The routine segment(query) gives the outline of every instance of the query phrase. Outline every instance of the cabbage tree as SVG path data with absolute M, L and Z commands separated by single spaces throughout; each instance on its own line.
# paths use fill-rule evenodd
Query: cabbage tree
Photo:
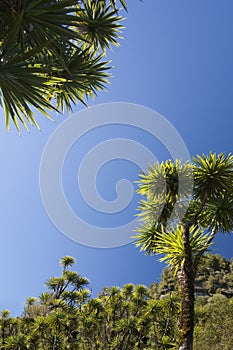
M 183 164 L 179 161 L 173 162 L 169 160 L 153 166 L 149 166 L 148 171 L 140 175 L 138 192 L 143 196 L 139 205 L 139 217 L 141 221 L 136 238 L 136 245 L 149 254 L 162 254 L 161 260 L 165 260 L 173 269 L 177 279 L 181 298 L 180 335 L 180 343 L 179 350 L 193 350 L 194 312 L 194 282 L 199 260 L 211 245 L 218 232 L 227 233 L 232 232 L 233 226 L 233 158 L 231 154 L 226 155 L 222 153 L 218 155 L 212 153 L 208 155 L 197 155 L 192 162 L 187 162 Z M 192 190 L 190 193 L 190 185 Z

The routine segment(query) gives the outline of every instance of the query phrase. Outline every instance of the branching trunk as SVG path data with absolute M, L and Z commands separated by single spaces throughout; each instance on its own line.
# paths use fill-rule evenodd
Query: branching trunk
M 195 258 L 194 261 L 193 260 L 195 275 L 196 273 L 200 259 L 207 250 L 209 247 L 209 246 L 215 237 L 218 231 L 218 226 L 216 225 L 212 230 L 212 231 L 207 240 L 203 248 L 200 252 Z
M 189 234 L 189 227 L 185 227 L 184 230 L 184 257 L 184 261 L 180 271 L 177 274 L 179 286 L 181 297 L 181 308 L 180 331 L 180 343 L 179 350 L 193 350 L 193 342 L 194 320 L 194 287 L 195 275 L 192 257 L 192 250 L 190 245 Z

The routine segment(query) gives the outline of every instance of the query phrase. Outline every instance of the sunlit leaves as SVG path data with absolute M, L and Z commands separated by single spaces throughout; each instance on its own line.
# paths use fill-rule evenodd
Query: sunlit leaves
M 17 334 L 9 337 L 8 338 L 5 345 L 5 349 L 18 349 L 27 350 L 28 348 L 27 343 L 28 345 L 28 336 L 24 334 Z
M 201 225 L 205 227 L 208 226 L 212 229 L 216 228 L 218 230 L 224 233 L 228 233 L 232 232 L 233 228 L 233 193 L 232 189 L 231 191 L 225 191 L 217 197 L 211 198 L 208 200 L 204 209 L 200 216 L 199 220 Z
M 156 162 L 153 166 L 149 164 L 147 172 L 142 172 L 140 175 L 139 173 L 140 179 L 138 183 L 139 188 L 137 192 L 141 194 L 146 196 L 148 200 L 158 197 L 165 194 L 169 195 L 173 200 L 180 199 L 186 196 L 190 193 L 190 186 L 192 190 L 192 169 L 191 165 L 187 162 L 183 164 L 179 159 L 174 162 L 173 163 L 170 159 L 165 162 L 160 163 Z
M 141 251 L 145 251 L 148 255 L 151 255 L 155 253 L 155 245 L 154 243 L 156 239 L 157 235 L 157 228 L 153 225 L 148 226 L 146 225 L 141 225 L 137 230 L 138 234 L 134 235 L 135 236 L 131 237 L 136 239 L 135 244 L 138 248 L 139 246 Z
M 194 159 L 194 182 L 195 180 L 194 192 L 195 198 L 202 198 L 206 192 L 207 194 L 213 198 L 220 195 L 225 191 L 232 191 L 233 177 L 233 157 L 231 154 L 225 155 L 222 153 L 218 154 L 210 152 L 210 155 L 197 155 Z
M 26 0 L 6 0 L 0 4 L 0 104 L 4 109 L 7 130 L 12 119 L 18 130 L 20 130 L 20 122 L 27 130 L 30 123 L 38 127 L 34 114 L 35 109 L 49 117 L 50 111 L 70 111 L 74 105 L 80 102 L 86 105 L 89 97 L 93 98 L 100 90 L 105 90 L 110 74 L 108 73 L 109 65 L 107 61 L 103 59 L 103 55 L 111 45 L 118 45 L 119 34 L 122 27 L 120 23 L 122 19 L 116 10 L 116 3 L 92 1 L 63 0 L 59 1 L 43 0 L 30 1 Z
M 173 266 L 176 270 L 181 267 L 184 261 L 185 255 L 183 233 L 183 226 L 177 226 L 172 229 L 163 232 L 159 230 L 154 226 L 149 229 L 143 227 L 138 230 L 140 234 L 133 236 L 138 240 L 134 243 L 141 248 L 142 251 L 145 251 L 149 254 L 161 254 L 162 256 L 160 260 L 168 262 L 169 265 Z M 201 227 L 192 227 L 190 230 L 190 242 L 192 250 L 193 256 L 195 256 L 202 253 L 203 249 L 205 250 L 211 246 L 208 243 L 209 233 L 204 231 Z
M 193 183 L 192 165 L 187 162 L 183 164 L 178 160 L 173 163 L 170 159 L 165 162 L 157 163 L 153 165 L 149 165 L 147 172 L 139 173 L 140 179 L 138 183 L 139 188 L 137 192 L 143 196 L 138 208 L 139 212 L 138 215 L 141 221 L 143 221 L 148 226 L 160 224 L 165 227 L 174 209 L 173 219 L 179 219 L 179 214 L 186 211 L 188 202 L 192 193 Z
M 84 6 L 84 11 L 79 16 L 79 21 L 78 30 L 82 33 L 84 38 L 85 38 L 84 47 L 85 48 L 93 49 L 94 51 L 99 49 L 99 46 L 105 53 L 106 48 L 110 48 L 111 44 L 119 46 L 118 39 L 121 38 L 120 32 L 123 27 L 119 23 L 123 18 L 116 14 L 116 12 L 110 3 L 108 6 L 105 2 L 103 7 L 103 2 L 96 0 L 84 0 L 81 5 Z
M 126 11 L 127 9 L 127 5 L 125 0 L 109 0 L 110 5 L 117 11 L 118 9 L 118 5 L 117 3 L 121 4 Z M 106 5 L 107 1 L 108 0 L 99 0 L 99 3 L 101 3 L 101 5 Z
M 175 272 L 177 272 L 179 268 L 183 265 L 185 258 L 185 254 L 183 234 L 183 229 L 181 226 L 177 226 L 173 231 L 169 231 L 164 234 L 158 232 L 154 243 L 155 247 L 155 253 L 164 255 L 160 260 L 163 261 L 167 261 L 169 265 L 175 268 Z M 190 243 L 192 251 L 193 257 L 203 252 L 203 248 L 205 251 L 211 245 L 208 242 L 209 234 L 199 227 L 193 227 L 190 231 Z
M 56 89 L 50 96 L 50 99 L 54 97 L 57 102 L 57 108 L 63 111 L 66 109 L 71 110 L 73 104 L 80 102 L 86 104 L 85 100 L 89 97 L 94 97 L 100 90 L 104 90 L 109 78 L 108 69 L 111 68 L 107 66 L 108 62 L 102 60 L 102 55 L 97 56 L 87 51 L 79 51 L 67 59 L 66 64 L 66 69 L 65 69 L 59 73 L 61 82 L 57 84 Z
M 218 231 L 231 233 L 233 229 L 233 158 L 231 154 L 225 155 L 221 153 L 218 155 L 211 153 L 208 155 L 197 156 L 192 163 L 181 164 L 178 160 L 174 163 L 169 160 L 160 164 L 156 163 L 148 168 L 148 172 L 140 174 L 139 186 L 138 193 L 143 196 L 139 203 L 138 214 L 140 225 L 137 230 L 138 234 L 133 237 L 136 238 L 135 244 L 149 254 L 162 254 L 161 260 L 166 262 L 177 270 L 184 264 L 186 258 L 185 243 L 190 245 L 192 258 L 197 264 L 200 257 L 211 245 L 214 238 Z M 174 205 L 177 201 L 180 206 L 187 197 L 189 200 L 189 206 L 182 220 L 174 220 L 169 222 L 171 216 L 174 209 Z M 190 187 L 192 183 L 194 184 L 192 197 L 190 197 Z M 186 231 L 186 237 L 183 235 Z M 181 196 L 177 195 L 181 192 Z
M 72 309 L 62 307 L 62 300 L 57 300 L 56 308 L 50 309 L 43 313 L 31 313 L 15 318 L 10 317 L 9 311 L 3 310 L 0 319 L 0 346 L 5 349 L 14 350 L 24 349 L 31 350 L 43 350 L 51 349 L 58 350 L 75 349 L 79 350 L 88 349 L 95 349 L 104 350 L 109 348 L 126 350 L 149 349 L 165 350 L 178 348 L 179 315 L 180 309 L 180 298 L 174 291 L 168 290 L 164 291 L 164 286 L 168 286 L 170 279 L 174 279 L 171 269 L 165 269 L 170 273 L 163 273 L 158 294 L 154 293 L 153 285 L 148 288 L 142 285 L 127 284 L 122 287 L 105 287 L 103 293 L 97 298 L 86 300 L 83 304 Z M 232 287 L 232 263 L 217 255 L 209 255 L 202 259 L 197 276 L 201 278 L 203 290 L 208 294 L 208 284 L 212 283 L 211 292 L 218 293 L 211 297 L 196 298 L 196 327 L 195 342 L 198 349 L 204 345 L 206 349 L 221 348 L 225 346 L 230 349 L 232 341 L 231 331 L 232 327 L 232 298 L 227 298 L 219 293 Z M 26 305 L 36 306 L 35 298 L 28 298 Z M 64 257 L 61 260 L 72 263 L 73 257 Z M 48 296 L 51 292 L 45 292 L 44 303 Z M 229 339 L 225 337 L 226 333 Z
M 66 257 L 62 257 L 60 261 L 60 265 L 66 269 L 67 267 L 71 267 L 72 265 L 76 263 L 76 262 L 75 258 L 74 258 L 70 256 L 64 256 Z

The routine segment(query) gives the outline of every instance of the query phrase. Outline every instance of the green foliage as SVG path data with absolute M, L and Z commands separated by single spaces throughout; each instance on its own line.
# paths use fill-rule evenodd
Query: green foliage
M 175 219 L 179 219 L 179 208 L 182 211 L 183 204 L 191 194 L 190 188 L 192 191 L 192 165 L 187 162 L 183 164 L 177 159 L 174 164 L 170 159 L 165 162 L 157 163 L 153 165 L 149 165 L 147 173 L 143 171 L 140 175 L 139 173 L 140 179 L 138 183 L 139 188 L 137 192 L 143 196 L 143 199 L 139 202 L 138 215 L 139 218 L 147 228 L 150 226 L 157 226 L 159 230 L 164 229 L 171 217 L 171 215 L 175 205 L 177 206 L 176 211 L 176 215 L 178 215 Z
M 134 285 L 130 283 L 121 287 L 104 287 L 96 298 L 90 298 L 89 294 L 85 293 L 87 280 L 74 271 L 69 269 L 75 263 L 75 259 L 68 256 L 61 259 L 62 273 L 60 277 L 52 277 L 46 283 L 48 290 L 40 295 L 39 298 L 30 297 L 26 300 L 24 315 L 12 319 L 8 310 L 3 310 L 0 319 L 0 349 L 19 350 L 66 350 L 70 349 L 85 350 L 133 350 L 140 349 L 149 350 L 156 349 L 160 350 L 177 349 L 180 306 L 180 299 L 175 287 L 176 283 L 173 271 L 167 268 L 163 271 L 160 284 L 152 284 L 149 288 L 143 285 Z M 233 325 L 233 298 L 227 298 L 220 294 L 220 290 L 211 297 L 206 289 L 206 296 L 197 298 L 196 303 L 195 350 L 206 350 L 230 349 L 232 342 L 231 330 Z M 200 263 L 197 278 L 197 286 L 199 276 L 206 276 L 203 286 L 218 272 L 222 272 L 222 279 L 228 276 L 232 284 L 233 264 L 221 256 L 208 254 Z M 76 300 L 77 293 L 83 293 L 83 299 Z M 75 303 L 70 305 L 73 295 Z
M 195 280 L 195 293 L 197 297 L 200 296 L 210 297 L 217 293 L 229 297 L 233 297 L 233 267 L 232 263 L 223 257 L 217 254 L 205 254 L 201 259 L 198 268 Z M 174 277 L 174 269 L 170 267 L 168 268 L 164 268 L 162 273 L 161 280 L 155 291 L 156 297 L 173 292 L 178 292 L 177 281 Z
M 119 23 L 120 18 L 116 16 L 116 12 L 114 8 L 116 5 L 110 3 L 108 6 L 105 2 L 103 7 L 103 2 L 96 0 L 90 0 L 83 2 L 84 9 L 83 13 L 79 17 L 79 28 L 82 32 L 83 37 L 85 41 L 84 42 L 83 47 L 92 50 L 98 51 L 100 47 L 104 53 L 108 47 L 109 49 L 111 44 L 118 46 L 119 45 L 118 40 L 120 38 L 119 34 L 122 27 Z
M 38 350 L 95 349 L 120 349 L 124 350 L 137 349 L 169 349 L 176 343 L 177 335 L 177 320 L 178 300 L 176 295 L 166 296 L 161 299 L 155 299 L 151 290 L 143 285 L 128 284 L 121 287 L 104 287 L 96 299 L 91 299 L 85 288 L 88 281 L 76 272 L 68 269 L 76 261 L 70 256 L 61 259 L 60 264 L 63 268 L 61 277 L 51 277 L 46 283 L 48 290 L 36 298 L 32 297 L 27 299 L 23 316 L 15 319 L 10 317 L 9 312 L 4 309 L 0 322 L 1 335 L 0 339 L 2 348 L 15 350 L 22 349 Z
M 163 255 L 160 261 L 167 261 L 169 265 L 175 267 L 175 275 L 177 274 L 178 268 L 184 264 L 185 254 L 184 242 L 183 237 L 183 228 L 178 226 L 172 231 L 169 231 L 164 234 L 160 233 L 157 234 L 157 240 L 158 242 L 156 246 L 156 252 Z M 194 257 L 202 252 L 203 248 L 206 249 L 206 243 L 208 239 L 208 235 L 204 233 L 204 231 L 199 227 L 192 227 L 190 230 L 190 243 L 192 251 Z
M 187 227 L 189 231 L 189 243 L 191 246 L 193 258 L 201 256 L 210 246 L 214 237 L 219 230 L 223 232 L 231 232 L 233 227 L 233 156 L 221 154 L 217 155 L 210 152 L 210 155 L 197 156 L 191 164 L 187 162 L 183 164 L 179 161 L 172 162 L 170 159 L 160 164 L 156 163 L 152 166 L 148 166 L 148 172 L 140 174 L 139 187 L 138 191 L 143 197 L 139 203 L 139 212 L 138 217 L 141 224 L 138 229 L 138 234 L 133 237 L 136 238 L 136 245 L 149 254 L 164 254 L 162 260 L 166 260 L 177 269 L 181 267 L 185 257 L 184 246 L 184 231 Z M 188 203 L 189 200 L 189 205 L 184 213 L 183 217 L 180 216 L 184 204 Z M 193 188 L 193 193 L 190 199 L 190 194 Z
M 122 17 L 118 15 L 116 1 L 78 0 L 38 0 L 34 1 L 22 0 L 5 0 L 0 3 L 0 104 L 4 109 L 7 129 L 9 129 L 11 118 L 19 131 L 19 121 L 27 129 L 27 122 L 38 126 L 34 117 L 33 110 L 37 110 L 48 116 L 48 111 L 58 111 L 71 110 L 73 104 L 80 102 L 86 105 L 86 100 L 105 88 L 110 76 L 108 72 L 109 66 L 108 61 L 103 60 L 103 56 L 111 45 L 119 45 Z M 123 6 L 127 5 L 122 1 Z
M 203 198 L 206 193 L 212 198 L 215 198 L 226 191 L 231 190 L 232 178 L 232 167 L 233 157 L 231 154 L 225 155 L 221 152 L 218 156 L 214 153 L 210 152 L 208 156 L 203 154 L 202 156 L 198 155 L 193 158 L 194 162 L 194 182 L 195 180 L 194 191 L 196 199 Z
M 204 227 L 208 227 L 213 230 L 214 229 L 227 233 L 232 232 L 233 222 L 233 193 L 232 189 L 233 185 L 233 157 L 231 154 L 225 155 L 221 153 L 218 155 L 210 153 L 208 157 L 204 155 L 201 157 L 194 158 L 194 163 L 197 165 L 194 169 L 194 180 L 195 184 L 194 189 L 194 196 L 197 201 L 202 200 L 206 196 L 207 198 L 203 209 L 198 218 L 200 223 Z
M 233 299 L 228 299 L 221 295 L 216 294 L 216 295 L 209 299 L 201 306 L 201 299 L 196 305 L 196 323 L 194 343 L 194 350 L 223 350 L 221 349 L 231 350 L 233 342 L 232 328 L 233 324 Z
M 188 350 L 193 348 L 195 278 L 200 260 L 203 255 L 211 245 L 218 231 L 226 233 L 232 232 L 233 226 L 233 158 L 231 154 L 225 155 L 221 152 L 218 156 L 210 151 L 209 155 L 196 156 L 191 163 L 187 162 L 183 164 L 179 161 L 173 162 L 169 160 L 148 167 L 148 172 L 140 174 L 139 188 L 138 192 L 143 196 L 139 204 L 139 219 L 141 224 L 136 235 L 136 245 L 149 254 L 162 254 L 161 260 L 166 262 L 172 267 L 177 279 L 181 301 L 180 334 L 179 349 Z M 215 275 L 210 283 L 214 285 L 218 279 Z

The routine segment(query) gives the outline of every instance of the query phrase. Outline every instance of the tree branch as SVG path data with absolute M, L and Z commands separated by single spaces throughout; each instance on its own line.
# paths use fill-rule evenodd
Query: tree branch
M 187 228 L 189 228 L 196 223 L 198 217 L 201 213 L 208 199 L 209 195 L 209 191 L 206 191 L 204 194 L 203 198 L 198 209 L 195 214 L 194 214 L 186 225 Z
M 200 259 L 201 257 L 208 248 L 210 244 L 213 240 L 215 236 L 218 231 L 218 229 L 216 225 L 212 230 L 212 231 L 205 244 L 201 250 L 194 259 L 194 271 L 196 272 L 197 267 Z

